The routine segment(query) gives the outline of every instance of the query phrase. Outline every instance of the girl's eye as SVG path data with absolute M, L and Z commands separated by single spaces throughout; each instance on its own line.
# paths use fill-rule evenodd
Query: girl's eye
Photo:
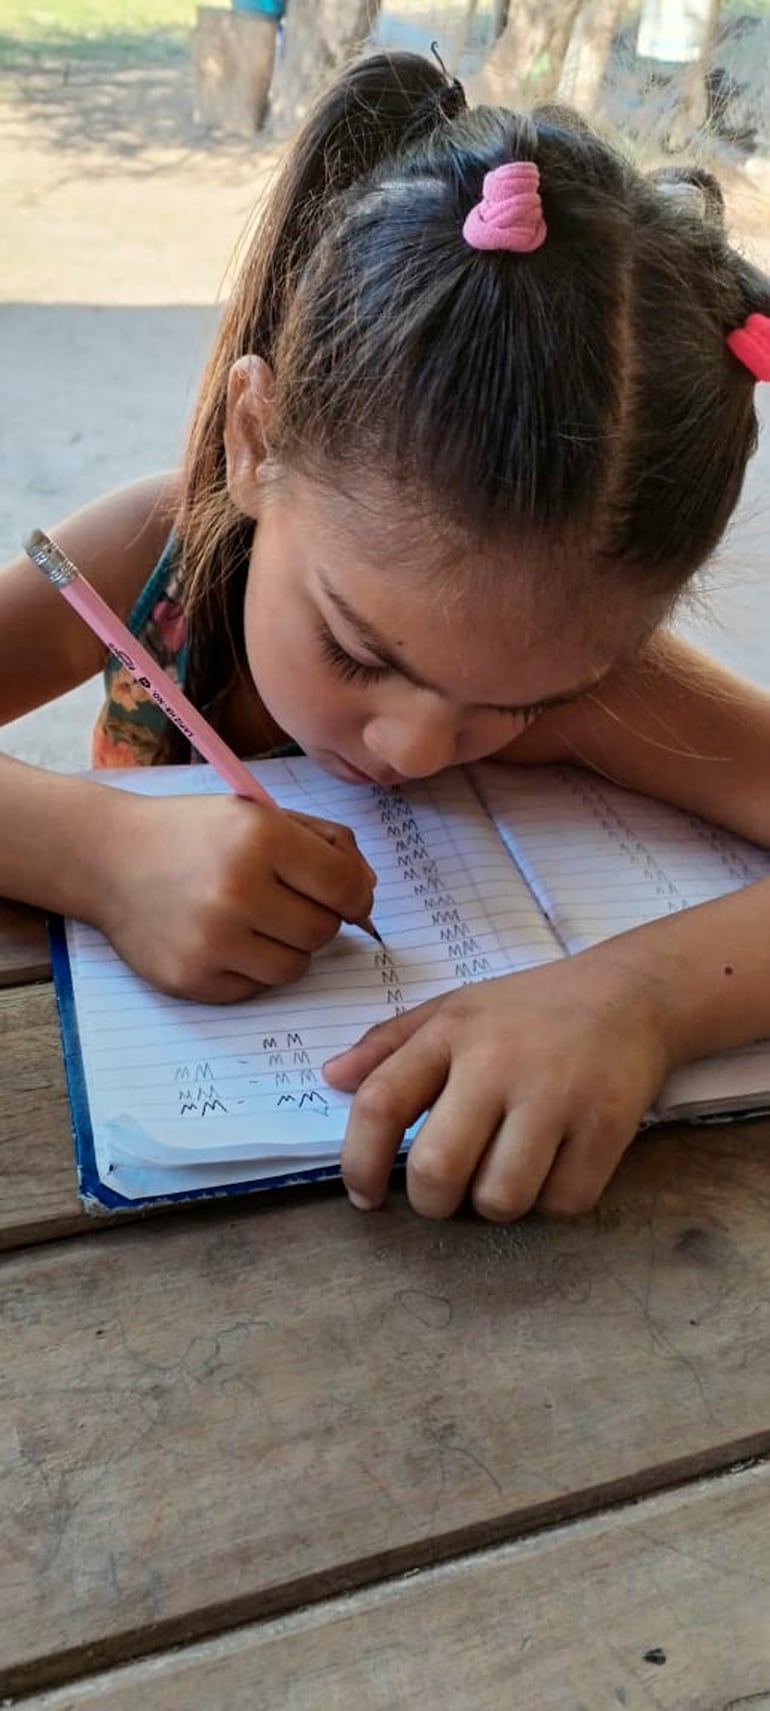
M 376 681 L 389 674 L 389 667 L 382 665 L 368 664 L 355 658 L 344 649 L 327 629 L 321 628 L 319 632 L 320 645 L 324 658 L 345 681 L 363 684 Z
M 362 684 L 370 684 L 391 674 L 391 668 L 385 665 L 370 664 L 357 659 L 345 650 L 328 629 L 322 625 L 318 631 L 320 645 L 323 656 L 341 678 L 348 682 Z M 525 708 L 499 708 L 500 715 L 520 720 L 525 728 L 545 710 L 545 705 L 536 704 Z
M 511 708 L 507 710 L 509 716 L 520 719 L 525 727 L 529 726 L 534 720 L 541 716 L 546 709 L 546 704 L 531 704 L 524 708 Z

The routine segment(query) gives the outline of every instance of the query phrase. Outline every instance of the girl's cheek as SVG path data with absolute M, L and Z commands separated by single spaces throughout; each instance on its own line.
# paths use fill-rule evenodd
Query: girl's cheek
M 514 717 L 495 714 L 483 714 L 463 727 L 458 738 L 457 753 L 459 763 L 468 762 L 494 754 L 523 734 L 529 721 L 525 713 Z

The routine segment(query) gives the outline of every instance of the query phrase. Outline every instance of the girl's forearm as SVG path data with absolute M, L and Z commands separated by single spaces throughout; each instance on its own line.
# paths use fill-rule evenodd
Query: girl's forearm
M 609 940 L 583 954 L 589 957 L 611 958 L 619 975 L 645 989 L 655 1009 L 672 1068 L 709 1054 L 744 1044 L 770 1033 L 770 882 L 768 878 L 717 900 L 682 911 Z
M 116 848 L 122 793 L 85 779 L 45 771 L 0 754 L 0 896 L 71 915 L 98 925 L 110 855 Z
M 723 666 L 694 649 L 680 637 L 659 630 L 635 660 L 622 663 L 593 691 L 562 707 L 555 707 L 540 716 L 503 756 L 513 763 L 577 762 L 603 778 L 703 816 L 741 836 L 770 847 L 770 793 L 767 788 L 767 756 L 770 739 L 770 693 L 739 678 Z

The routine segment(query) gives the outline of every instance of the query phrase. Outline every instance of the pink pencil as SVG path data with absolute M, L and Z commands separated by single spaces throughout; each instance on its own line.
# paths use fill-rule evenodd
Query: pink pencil
M 237 795 L 273 807 L 278 806 L 270 795 L 195 708 L 179 687 L 169 679 L 157 662 L 134 636 L 57 544 L 41 530 L 34 530 L 24 544 L 25 552 L 88 625 L 154 700 Z M 379 943 L 383 942 L 372 921 L 367 919 L 359 924 Z

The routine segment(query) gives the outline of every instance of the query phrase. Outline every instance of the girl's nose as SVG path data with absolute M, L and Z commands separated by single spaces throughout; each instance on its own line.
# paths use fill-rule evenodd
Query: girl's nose
M 457 735 L 455 718 L 450 709 L 432 695 L 420 706 L 418 697 L 410 697 L 411 705 L 401 713 L 381 714 L 368 722 L 364 732 L 367 751 L 379 764 L 408 778 L 425 778 L 454 764 L 457 757 Z

